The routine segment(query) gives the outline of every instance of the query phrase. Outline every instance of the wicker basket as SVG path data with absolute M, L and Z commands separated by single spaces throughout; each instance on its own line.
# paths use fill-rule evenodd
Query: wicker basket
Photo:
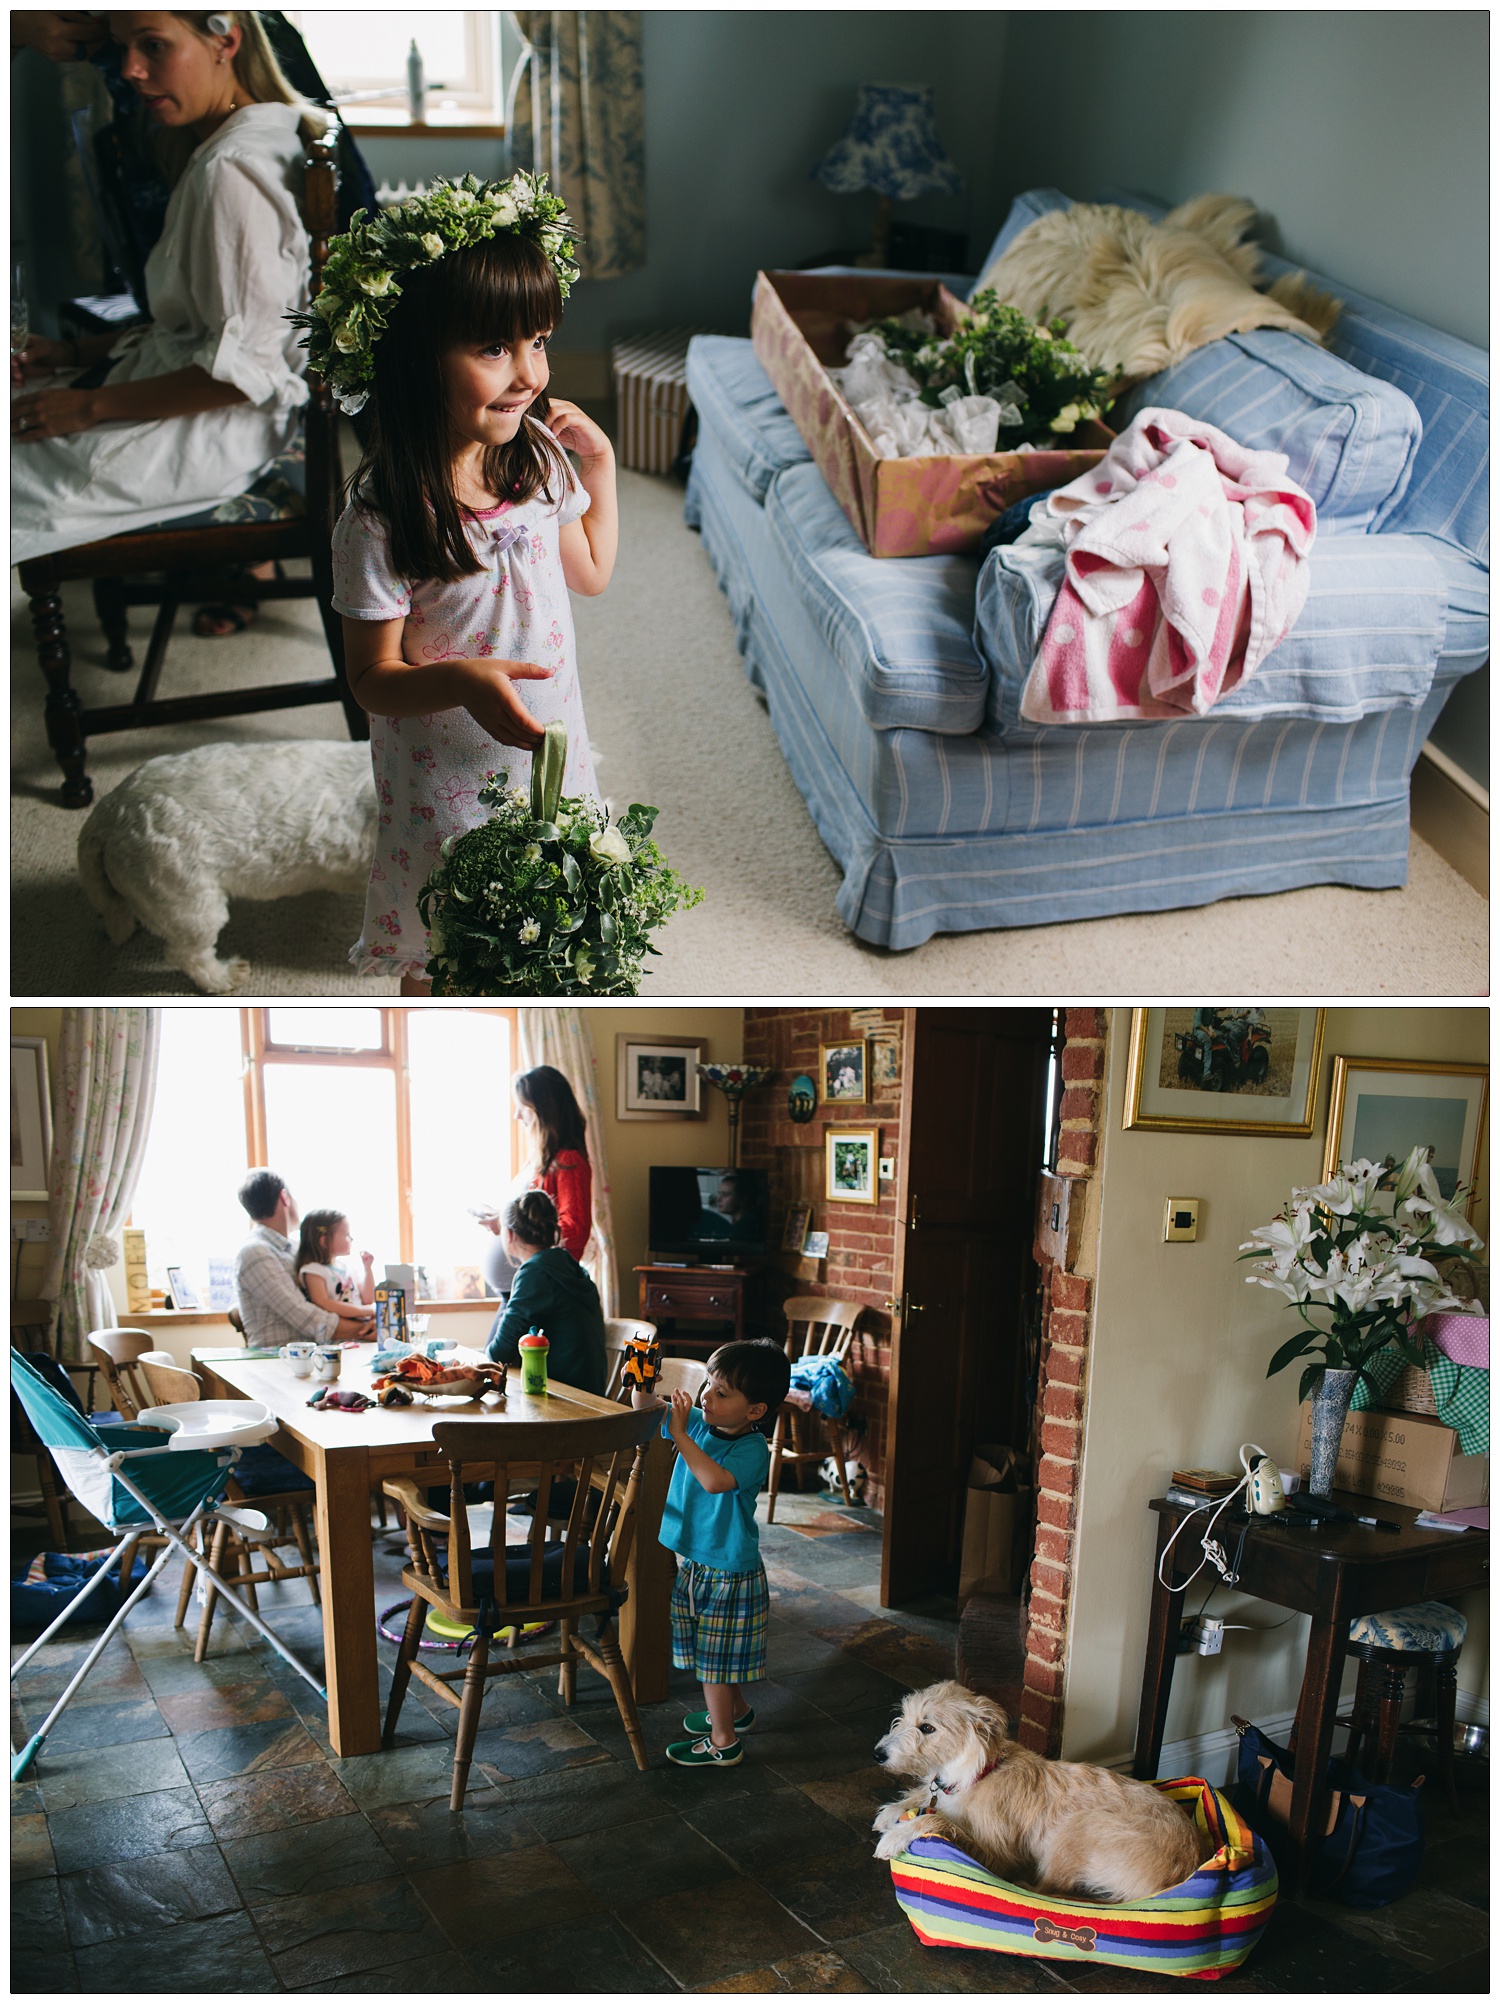
M 1437 1409 L 1430 1372 L 1426 1367 L 1404 1366 L 1382 1402 L 1388 1408 L 1436 1417 Z

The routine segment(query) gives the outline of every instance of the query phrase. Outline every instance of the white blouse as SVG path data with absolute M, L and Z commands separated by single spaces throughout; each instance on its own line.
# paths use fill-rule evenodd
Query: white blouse
M 194 152 L 170 199 L 160 237 L 144 272 L 152 322 L 121 337 L 113 349 L 108 383 L 138 382 L 194 366 L 244 392 L 246 403 L 187 416 L 140 422 L 111 422 L 58 439 L 14 443 L 12 453 L 12 561 L 199 512 L 242 492 L 295 436 L 297 410 L 308 399 L 300 334 L 285 317 L 308 303 L 308 241 L 298 206 L 304 149 L 297 106 L 270 103 L 246 106 L 232 115 Z

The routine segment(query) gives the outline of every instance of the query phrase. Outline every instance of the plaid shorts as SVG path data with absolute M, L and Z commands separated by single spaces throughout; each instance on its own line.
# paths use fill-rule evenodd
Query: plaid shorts
M 679 1563 L 670 1604 L 673 1667 L 692 1671 L 702 1682 L 736 1684 L 764 1677 L 769 1613 L 769 1593 L 764 1567 L 760 1563 L 751 1571 L 731 1573 L 686 1560 Z

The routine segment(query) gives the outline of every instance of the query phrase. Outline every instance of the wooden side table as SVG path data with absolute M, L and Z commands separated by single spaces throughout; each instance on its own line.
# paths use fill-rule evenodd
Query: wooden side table
M 1251 1518 L 1238 1564 L 1237 1593 L 1310 1615 L 1311 1627 L 1298 1709 L 1293 1789 L 1289 1821 L 1289 1891 L 1302 1892 L 1307 1885 L 1312 1841 L 1326 1797 L 1325 1777 L 1351 1620 L 1356 1616 L 1488 1586 L 1488 1532 L 1455 1533 L 1418 1527 L 1414 1510 L 1381 1501 L 1380 1516 L 1399 1522 L 1399 1532 L 1384 1532 L 1345 1521 L 1312 1528 L 1290 1528 Z M 1189 1527 L 1166 1555 L 1168 1541 L 1187 1513 L 1186 1507 L 1160 1497 L 1149 1504 L 1159 1522 L 1133 1774 L 1147 1780 L 1157 1775 L 1187 1578 L 1201 1549 Z M 1215 1531 L 1232 1555 L 1238 1552 L 1243 1517 L 1227 1511 Z M 1365 1514 L 1373 1508 L 1370 1499 L 1337 1491 L 1334 1500 Z
M 639 1278 L 640 1317 L 658 1325 L 665 1342 L 703 1352 L 724 1341 L 745 1338 L 748 1294 L 754 1275 L 746 1268 L 724 1269 L 646 1265 L 635 1268 Z M 674 1328 L 662 1328 L 663 1323 L 674 1325 L 680 1319 L 728 1324 L 728 1334 L 718 1337 L 678 1336 Z

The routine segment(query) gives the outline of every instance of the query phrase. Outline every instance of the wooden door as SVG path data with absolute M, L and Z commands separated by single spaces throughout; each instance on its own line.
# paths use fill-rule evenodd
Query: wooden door
M 1026 1422 L 1022 1360 L 1022 1314 L 1029 1276 L 1036 1182 L 1041 1170 L 1050 1010 L 936 1009 L 910 1010 L 907 1135 L 888 1409 L 882 1603 L 888 1605 L 957 1587 L 968 1465 L 976 1440 L 1024 1445 Z

